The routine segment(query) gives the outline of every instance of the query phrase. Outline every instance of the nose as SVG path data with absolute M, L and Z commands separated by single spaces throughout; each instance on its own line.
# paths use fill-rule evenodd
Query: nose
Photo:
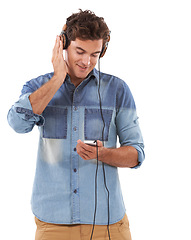
M 90 64 L 90 56 L 88 54 L 84 54 L 82 60 L 82 62 L 85 66 L 89 66 Z

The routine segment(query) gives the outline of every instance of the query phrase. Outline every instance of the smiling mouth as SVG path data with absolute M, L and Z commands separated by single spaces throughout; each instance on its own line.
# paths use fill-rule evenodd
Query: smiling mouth
M 89 68 L 87 67 L 81 66 L 77 64 L 77 65 L 81 70 L 85 70 Z

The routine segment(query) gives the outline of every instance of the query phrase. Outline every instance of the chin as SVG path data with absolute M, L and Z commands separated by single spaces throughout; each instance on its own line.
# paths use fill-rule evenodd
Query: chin
M 92 70 L 89 70 L 87 71 L 82 72 L 84 73 L 80 72 L 79 74 L 79 71 L 76 75 L 77 78 L 81 79 L 85 79 Z

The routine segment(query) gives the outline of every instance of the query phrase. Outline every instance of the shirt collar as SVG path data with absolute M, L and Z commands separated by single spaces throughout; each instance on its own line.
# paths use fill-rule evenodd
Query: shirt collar
M 99 74 L 98 70 L 94 68 L 89 74 L 86 79 L 88 79 L 92 78 L 93 79 L 92 77 L 94 77 L 94 78 L 98 84 L 99 82 Z

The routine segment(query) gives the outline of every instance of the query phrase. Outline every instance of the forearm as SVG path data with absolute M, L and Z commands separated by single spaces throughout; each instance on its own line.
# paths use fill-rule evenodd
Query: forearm
M 54 75 L 50 80 L 41 87 L 31 94 L 29 97 L 30 102 L 34 113 L 40 115 L 44 110 L 55 94 L 62 84 L 64 80 L 65 75 L 63 78 L 59 78 Z
M 54 76 L 45 84 L 40 88 L 30 95 L 29 99 L 34 113 L 40 115 L 44 110 L 55 94 L 59 88 L 60 88 L 64 81 L 67 73 L 68 73 L 68 70 L 67 65 L 63 57 L 63 44 L 58 35 L 55 42 L 54 50 L 53 48 L 52 62 L 54 69 Z
M 27 94 L 22 95 L 19 99 L 11 108 L 8 113 L 7 118 L 9 125 L 18 133 L 25 133 L 30 132 L 33 128 L 36 123 L 38 126 L 43 125 L 44 121 L 44 118 L 41 116 L 34 114 L 31 108 L 31 103 L 30 105 L 29 97 L 30 93 L 25 93 Z
M 134 147 L 130 146 L 123 146 L 119 148 L 105 148 L 105 147 L 100 151 L 100 155 L 99 160 L 109 165 L 117 167 L 130 167 L 128 168 L 135 167 L 138 163 L 138 153 L 136 149 Z

